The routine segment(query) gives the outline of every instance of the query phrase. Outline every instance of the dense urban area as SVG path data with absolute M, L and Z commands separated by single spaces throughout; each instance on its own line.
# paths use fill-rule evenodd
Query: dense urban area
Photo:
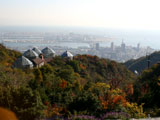
M 99 57 L 106 58 L 120 62 L 124 62 L 129 60 L 132 59 L 136 59 L 140 57 L 145 56 L 154 52 L 155 50 L 147 46 L 145 47 L 140 45 L 142 44 L 138 43 L 137 42 L 137 46 L 135 46 L 127 45 L 123 39 L 122 40 L 121 44 L 115 44 L 116 42 L 116 38 L 105 36 L 96 35 L 84 34 L 79 34 L 71 32 L 72 33 L 62 33 L 42 32 L 0 32 L 0 41 L 1 43 L 9 48 L 20 51 L 22 53 L 28 49 L 36 46 L 37 47 L 42 50 L 42 49 L 46 47 L 50 47 L 55 51 L 56 51 L 57 56 L 63 53 L 63 51 L 67 50 L 71 51 L 73 55 L 82 54 L 86 54 L 95 55 Z

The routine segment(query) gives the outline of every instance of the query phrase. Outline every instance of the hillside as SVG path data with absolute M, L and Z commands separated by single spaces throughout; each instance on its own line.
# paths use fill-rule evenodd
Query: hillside
M 134 60 L 130 60 L 123 64 L 127 67 L 127 68 L 133 72 L 136 70 L 140 73 L 144 70 L 147 69 L 148 65 L 147 60 L 149 58 L 145 57 L 141 57 L 141 58 Z M 155 64 L 159 62 L 160 60 L 160 52 L 156 52 L 152 53 L 150 56 L 149 54 L 150 60 L 150 67 Z
M 11 66 L 14 61 L 15 61 L 17 57 L 21 55 L 21 53 L 13 50 L 8 49 L 4 46 L 0 44 L 0 64 L 4 64 L 6 66 Z
M 130 101 L 134 92 L 133 88 L 135 80 L 135 76 L 123 65 L 110 60 L 101 59 L 96 56 L 84 55 L 76 55 L 73 60 L 64 59 L 59 56 L 53 58 L 53 59 L 50 63 L 45 65 L 40 68 L 28 69 L 23 70 L 10 67 L 5 64 L 0 64 L 0 107 L 8 108 L 9 109 L 16 113 L 17 117 L 21 120 L 31 120 L 43 118 L 66 117 L 80 116 L 84 117 L 93 118 L 95 117 L 103 119 L 108 117 L 115 118 L 132 117 L 136 118 L 145 117 L 142 105 L 138 105 Z M 16 59 L 19 53 L 8 49 L 2 46 L 1 48 L 4 54 L 0 55 L 4 58 L 5 63 L 9 58 L 11 61 L 6 63 L 12 63 L 12 60 Z M 116 116 L 112 115 L 111 112 L 115 112 Z M 107 114 L 111 114 L 111 116 L 106 116 Z M 12 53 L 14 55 L 9 55 Z
M 147 112 L 153 116 L 160 116 L 160 102 L 159 104 L 160 98 L 160 64 L 156 64 L 154 65 L 149 69 L 143 71 L 141 75 L 135 83 L 134 87 L 135 91 L 134 94 L 135 102 L 136 100 L 139 104 L 144 103 L 144 108 L 146 109 L 146 113 Z
M 131 84 L 135 78 L 135 77 L 131 72 L 126 69 L 126 67 L 121 64 L 117 63 L 114 61 L 109 60 L 105 59 L 101 59 L 96 56 L 84 55 L 79 55 L 74 57 L 74 60 L 70 61 L 66 61 L 63 59 L 62 59 L 59 57 L 54 58 L 52 62 L 50 64 L 54 67 L 60 67 L 68 66 L 68 65 L 72 67 L 74 71 L 74 72 L 78 73 L 81 77 L 89 80 L 92 82 L 103 82 L 110 83 L 114 81 L 116 81 L 117 82 L 111 84 L 114 84 L 113 87 L 121 87 L 130 82 Z M 58 61 L 59 63 L 56 62 Z

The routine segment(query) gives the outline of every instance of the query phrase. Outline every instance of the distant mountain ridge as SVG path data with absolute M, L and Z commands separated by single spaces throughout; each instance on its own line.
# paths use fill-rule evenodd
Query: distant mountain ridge
M 159 62 L 160 60 L 160 51 L 156 51 L 158 52 L 155 52 L 149 55 L 149 56 L 145 56 L 138 59 L 134 60 L 133 59 L 126 62 L 124 64 L 127 68 L 133 72 L 137 71 L 138 72 L 140 73 L 144 70 L 148 68 L 148 57 L 149 57 L 150 63 L 150 67 L 155 64 Z

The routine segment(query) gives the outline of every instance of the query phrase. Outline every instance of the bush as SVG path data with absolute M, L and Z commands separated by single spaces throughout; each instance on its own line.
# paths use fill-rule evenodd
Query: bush
M 15 112 L 19 118 L 19 119 L 26 120 L 32 119 L 33 120 L 38 117 L 42 117 L 43 115 L 43 111 L 44 107 L 41 100 L 39 93 L 36 91 L 32 91 L 32 89 L 24 87 L 15 88 L 9 87 L 3 88 L 5 87 L 1 87 L 0 90 L 0 106 L 2 106 L 6 108 L 8 108 Z

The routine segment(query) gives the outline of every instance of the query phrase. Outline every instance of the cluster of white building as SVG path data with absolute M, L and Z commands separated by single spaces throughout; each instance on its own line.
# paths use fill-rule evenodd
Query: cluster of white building
M 55 51 L 52 49 L 48 47 L 47 47 L 42 50 L 41 50 L 36 47 L 32 48 L 34 49 L 30 49 L 24 52 L 22 56 L 21 56 L 14 62 L 13 67 L 22 69 L 29 68 L 37 67 L 38 68 L 44 65 L 52 60 L 56 55 Z M 73 55 L 68 51 L 65 51 L 61 56 L 62 58 L 66 58 L 71 60 L 73 59 Z

